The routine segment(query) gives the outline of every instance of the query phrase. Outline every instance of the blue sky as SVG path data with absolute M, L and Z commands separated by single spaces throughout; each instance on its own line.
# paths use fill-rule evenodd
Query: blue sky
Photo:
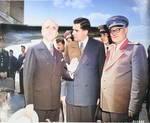
M 148 7 L 148 1 L 150 2 L 149 0 L 53 0 L 35 1 L 25 0 L 24 13 L 24 24 L 31 25 L 41 25 L 43 21 L 44 21 L 48 18 L 51 18 L 56 21 L 56 23 L 60 26 L 72 26 L 73 24 L 73 20 L 79 17 L 85 17 L 89 19 L 91 23 L 91 26 L 96 27 L 102 24 L 105 24 L 106 20 L 110 17 L 116 15 L 121 15 L 126 16 L 129 20 L 129 26 L 128 37 L 130 41 L 135 42 L 139 42 L 145 46 L 146 49 L 150 44 L 149 27 L 150 24 L 147 22 L 150 22 L 148 16 L 147 18 L 148 13 L 149 15 L 147 5 Z

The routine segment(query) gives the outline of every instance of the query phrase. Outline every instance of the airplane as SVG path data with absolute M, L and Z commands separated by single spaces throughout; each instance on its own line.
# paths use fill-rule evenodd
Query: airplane
M 14 45 L 23 44 L 31 42 L 31 40 L 42 39 L 41 30 L 41 26 L 37 26 L 18 24 L 9 24 L 1 23 L 0 26 L 0 35 L 4 37 L 4 48 L 8 47 L 9 46 Z M 97 27 L 91 27 L 91 29 L 89 33 L 89 37 L 99 37 L 99 32 Z M 58 32 L 59 32 L 58 36 L 63 36 L 66 30 L 72 30 L 72 27 L 70 26 L 60 26 Z

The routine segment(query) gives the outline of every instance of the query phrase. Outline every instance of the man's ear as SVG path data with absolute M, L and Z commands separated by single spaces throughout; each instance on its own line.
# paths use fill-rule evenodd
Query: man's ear
M 125 34 L 129 33 L 128 32 L 128 28 L 125 28 Z
M 41 28 L 41 33 L 43 36 L 43 32 Z
M 58 35 L 58 30 L 56 36 L 57 38 Z
M 85 35 L 88 35 L 88 30 L 84 30 Z

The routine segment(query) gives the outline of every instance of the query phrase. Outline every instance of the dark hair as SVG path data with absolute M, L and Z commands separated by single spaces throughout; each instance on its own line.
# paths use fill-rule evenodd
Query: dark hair
M 73 37 L 68 37 L 71 39 L 73 40 L 71 41 L 74 41 L 74 37 L 72 36 Z M 67 38 L 67 39 L 68 39 L 69 38 Z
M 23 45 L 20 46 L 23 47 L 25 50 L 25 46 Z
M 83 18 L 82 17 L 78 18 L 74 20 L 74 24 L 80 24 L 81 25 L 81 29 L 86 30 L 88 30 L 89 31 L 91 27 L 89 20 L 87 18 Z
M 11 48 L 9 52 L 12 52 L 13 54 L 13 50 Z
M 56 40 L 57 43 L 61 43 L 60 42 L 64 45 L 65 45 L 65 42 L 63 37 L 57 37 Z
M 106 25 L 102 25 L 97 28 L 99 29 L 104 29 L 106 31 L 101 31 L 100 34 L 101 36 L 101 33 L 107 33 L 108 35 L 109 44 L 112 44 L 112 40 L 110 34 L 110 32 Z
M 72 34 L 72 30 L 71 33 L 71 37 L 68 37 L 72 39 L 73 42 L 74 40 L 74 38 Z

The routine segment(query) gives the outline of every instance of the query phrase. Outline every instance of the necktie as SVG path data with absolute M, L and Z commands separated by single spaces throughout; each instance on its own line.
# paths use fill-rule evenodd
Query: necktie
M 53 50 L 53 44 L 50 44 L 50 52 L 53 57 L 54 48 Z
M 107 51 L 106 55 L 105 64 L 106 65 L 108 61 L 110 55 L 110 51 Z
M 83 53 L 83 48 L 84 50 L 83 42 L 81 42 L 80 49 L 82 55 Z

